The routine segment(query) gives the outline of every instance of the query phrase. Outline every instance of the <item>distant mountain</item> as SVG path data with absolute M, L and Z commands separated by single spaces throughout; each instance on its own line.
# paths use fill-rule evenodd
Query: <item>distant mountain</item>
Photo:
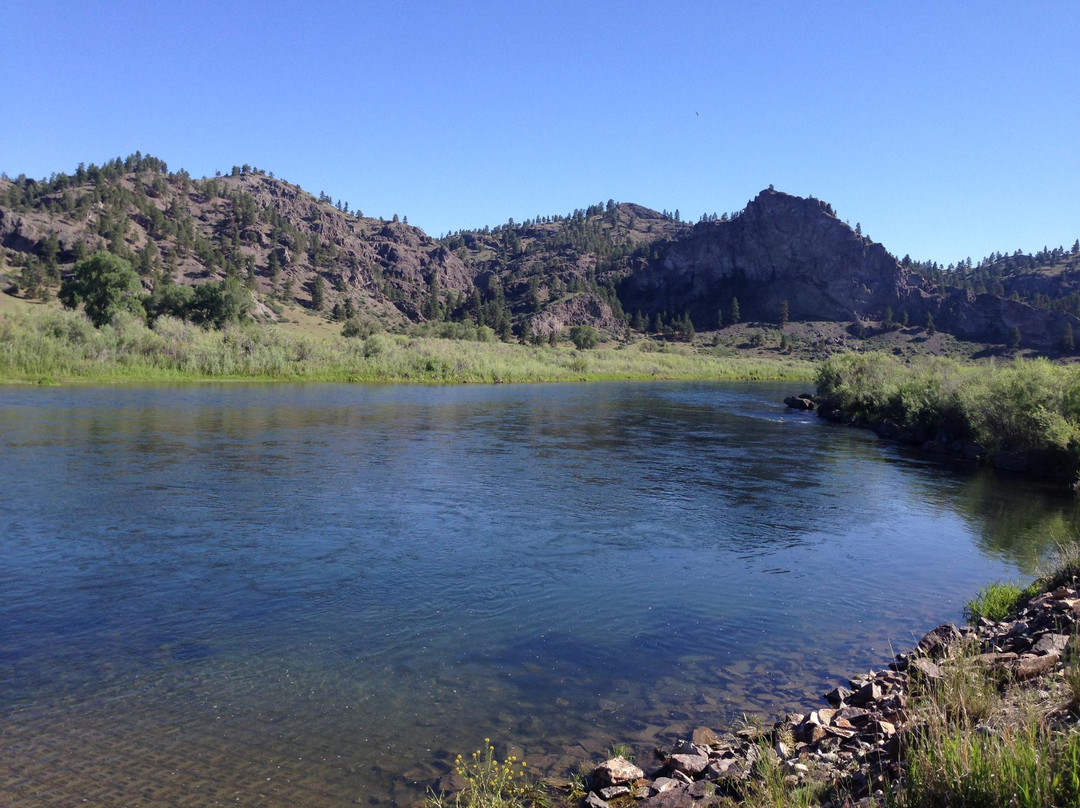
M 374 219 L 248 166 L 235 167 L 229 175 L 195 180 L 183 171 L 171 172 L 162 160 L 139 154 L 40 180 L 0 178 L 0 270 L 10 288 L 28 296 L 50 295 L 78 258 L 103 248 L 132 261 L 147 291 L 170 282 L 192 285 L 233 277 L 251 289 L 257 318 L 274 320 L 282 302 L 296 302 L 340 319 L 360 315 L 393 327 L 426 320 L 472 321 L 492 327 L 500 336 L 539 339 L 575 324 L 589 324 L 613 333 L 652 328 L 670 335 L 717 328 L 722 315 L 728 323 L 736 300 L 742 320 L 777 322 L 785 315 L 794 320 L 935 322 L 936 327 L 975 342 L 1005 342 L 1019 337 L 1028 346 L 1054 352 L 1080 324 L 1080 249 L 1045 251 L 1045 264 L 1026 256 L 995 256 L 972 268 L 966 264 L 944 272 L 934 264 L 897 260 L 885 249 L 839 220 L 828 203 L 766 189 L 733 216 L 710 216 L 692 225 L 671 214 L 611 200 L 567 213 L 454 233 L 437 240 L 403 221 Z

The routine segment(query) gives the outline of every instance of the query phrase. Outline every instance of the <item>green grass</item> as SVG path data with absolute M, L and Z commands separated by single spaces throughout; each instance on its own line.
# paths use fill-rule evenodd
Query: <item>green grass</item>
M 973 625 L 977 624 L 980 619 L 984 618 L 995 621 L 1000 621 L 1016 612 L 1018 606 L 1025 595 L 1025 589 L 1015 583 L 1007 583 L 998 581 L 983 587 L 975 598 L 967 603 L 964 608 L 964 615 L 966 620 Z
M 133 317 L 121 317 L 113 324 L 96 330 L 81 313 L 46 308 L 10 311 L 0 316 L 0 383 L 47 383 L 242 379 L 364 382 L 465 383 L 579 381 L 646 379 L 806 380 L 813 377 L 814 366 L 805 362 L 736 357 L 715 357 L 676 346 L 659 350 L 649 341 L 579 352 L 569 348 L 382 334 L 356 339 L 295 334 L 272 325 L 247 324 L 214 331 L 170 318 L 161 318 L 151 328 Z
M 1049 729 L 1034 715 L 1028 715 L 1018 722 L 987 732 L 974 727 L 939 725 L 928 728 L 918 741 L 908 763 L 905 783 L 895 796 L 896 808 L 998 808 L 1003 805 L 1021 808 L 1060 808 L 1080 805 L 1080 735 L 1075 731 L 1060 732 Z
M 1037 592 L 1051 591 L 1061 586 L 1072 584 L 1075 580 L 1080 579 L 1080 543 L 1066 544 L 1059 543 L 1056 552 L 1050 562 L 1048 570 L 1039 576 L 1033 585 Z

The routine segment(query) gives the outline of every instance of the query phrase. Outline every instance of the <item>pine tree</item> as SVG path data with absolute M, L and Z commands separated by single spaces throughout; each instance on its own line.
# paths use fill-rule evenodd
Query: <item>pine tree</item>
M 741 321 L 741 313 L 738 298 L 733 296 L 730 307 L 730 315 L 729 319 L 731 323 L 735 324 Z
M 781 301 L 780 314 L 780 322 L 781 328 L 789 323 L 789 302 L 785 299 Z
M 325 304 L 325 281 L 321 275 L 316 275 L 311 288 L 311 302 L 312 308 L 316 311 L 322 311 Z

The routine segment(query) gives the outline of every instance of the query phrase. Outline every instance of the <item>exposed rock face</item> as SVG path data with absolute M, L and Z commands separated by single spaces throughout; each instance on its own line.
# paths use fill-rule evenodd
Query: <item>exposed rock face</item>
M 1058 350 L 1067 327 L 1078 332 L 1080 319 L 1070 314 L 1039 308 L 1020 301 L 957 289 L 944 291 L 900 263 L 880 244 L 865 238 L 836 217 L 827 203 L 766 189 L 730 221 L 700 222 L 690 232 L 670 242 L 659 259 L 631 272 L 621 283 L 620 296 L 626 311 L 689 313 L 699 329 L 716 327 L 718 310 L 728 319 L 733 298 L 738 300 L 742 319 L 779 322 L 786 301 L 789 319 L 840 321 L 883 318 L 889 310 L 896 317 L 906 314 L 910 322 L 921 326 L 931 314 L 937 328 L 972 341 L 1006 343 L 1018 328 L 1021 344 L 1042 350 Z
M 787 301 L 791 319 L 847 321 L 906 306 L 921 312 L 932 290 L 922 277 L 899 265 L 883 246 L 859 235 L 836 217 L 826 203 L 766 189 L 750 202 L 741 214 L 728 221 L 698 223 L 688 235 L 671 244 L 659 261 L 629 277 L 622 287 L 625 309 L 688 311 L 696 322 L 715 323 L 717 309 L 727 310 L 733 298 L 738 298 L 743 319 L 779 320 L 783 301 Z
M 1014 328 L 1018 330 L 1022 344 L 1044 350 L 1054 350 L 1061 346 L 1065 329 L 1080 330 L 1080 319 L 1069 313 L 1038 308 L 1022 301 L 1009 299 L 990 294 L 975 294 L 967 290 L 953 290 L 943 299 L 934 301 L 935 321 L 944 329 L 963 339 L 987 342 L 1008 342 Z
M 607 331 L 619 331 L 623 328 L 622 324 L 615 316 L 609 303 L 598 295 L 590 293 L 584 293 L 572 298 L 554 303 L 532 318 L 532 329 L 535 334 L 546 335 L 557 333 L 573 325 L 588 325 Z

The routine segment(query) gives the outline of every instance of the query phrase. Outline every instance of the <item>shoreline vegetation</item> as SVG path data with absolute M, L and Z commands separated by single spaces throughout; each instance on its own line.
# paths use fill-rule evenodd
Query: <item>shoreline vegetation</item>
M 292 334 L 278 326 L 250 323 L 211 330 L 171 317 L 159 317 L 151 327 L 132 314 L 118 313 L 111 322 L 96 329 L 83 313 L 48 308 L 37 310 L 13 310 L 0 317 L 0 383 L 47 384 L 102 382 L 253 380 L 443 384 L 623 380 L 811 380 L 816 366 L 807 361 L 720 355 L 647 340 L 583 350 L 563 346 L 511 344 L 497 341 L 483 328 L 451 337 L 385 333 L 371 329 L 351 337 Z
M 588 808 L 779 808 L 790 806 L 833 808 L 987 808 L 1007 805 L 1022 808 L 1056 808 L 1080 805 L 1080 550 L 1062 549 L 1055 567 L 1026 587 L 998 582 L 985 587 L 965 608 L 966 626 L 942 625 L 927 633 L 911 651 L 898 654 L 886 669 L 851 678 L 850 688 L 838 687 L 823 697 L 828 705 L 787 716 L 770 727 L 748 719 L 734 731 L 715 732 L 705 727 L 637 765 L 628 747 L 613 745 L 610 758 L 596 766 L 586 765 L 568 781 L 544 781 L 514 769 L 516 758 L 500 764 L 489 738 L 469 762 L 457 758 L 455 792 L 430 793 L 426 808 L 545 808 L 582 805 Z
M 1019 359 L 1006 363 L 963 363 L 940 357 L 928 357 L 905 363 L 882 353 L 836 355 L 824 361 L 817 375 L 817 393 L 812 402 L 822 417 L 876 430 L 880 436 L 920 446 L 929 451 L 951 453 L 1003 469 L 1051 479 L 1076 488 L 1080 479 L 1080 366 L 1055 364 L 1046 359 Z

